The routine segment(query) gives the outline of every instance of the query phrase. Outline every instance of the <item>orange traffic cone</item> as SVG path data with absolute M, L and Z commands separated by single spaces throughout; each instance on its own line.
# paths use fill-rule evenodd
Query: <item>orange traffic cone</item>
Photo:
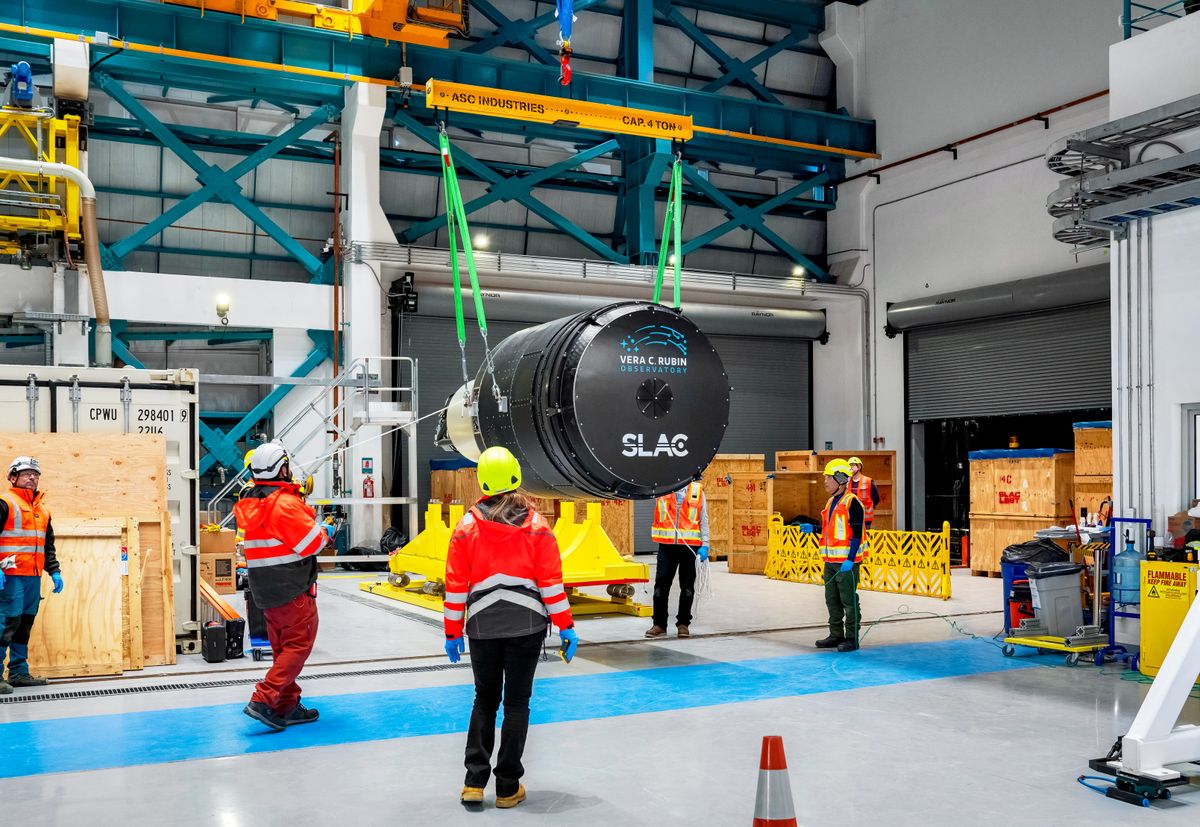
M 781 736 L 763 736 L 753 827 L 797 827 L 797 823 L 787 770 L 782 738 Z

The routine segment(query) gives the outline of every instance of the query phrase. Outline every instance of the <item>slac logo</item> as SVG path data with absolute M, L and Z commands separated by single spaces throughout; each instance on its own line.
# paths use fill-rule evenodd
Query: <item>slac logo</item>
M 646 448 L 645 435 L 628 433 L 623 436 L 623 455 L 631 457 L 656 457 L 664 454 L 673 457 L 684 457 L 688 455 L 687 444 L 688 436 L 681 433 L 669 438 L 666 434 L 660 434 L 653 448 Z

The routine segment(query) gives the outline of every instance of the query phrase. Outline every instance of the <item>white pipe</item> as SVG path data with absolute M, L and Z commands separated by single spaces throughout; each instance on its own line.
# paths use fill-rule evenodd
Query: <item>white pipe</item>
M 96 321 L 96 332 L 95 345 L 97 366 L 112 367 L 111 323 L 99 252 L 99 237 L 95 209 L 96 191 L 91 181 L 81 170 L 66 164 L 52 163 L 36 160 L 0 157 L 0 169 L 43 177 L 62 177 L 74 182 L 80 190 L 85 260 L 92 296 Z

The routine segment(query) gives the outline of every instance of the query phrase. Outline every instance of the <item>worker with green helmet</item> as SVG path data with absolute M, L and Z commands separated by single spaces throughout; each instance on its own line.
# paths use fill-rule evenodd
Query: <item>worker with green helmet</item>
M 861 607 L 856 593 L 862 559 L 865 515 L 863 505 L 848 487 L 853 475 L 849 463 L 837 458 L 826 465 L 823 478 L 824 486 L 830 497 L 821 515 L 821 534 L 819 540 L 824 566 L 823 576 L 826 603 L 829 614 L 829 635 L 815 643 L 818 648 L 849 652 L 857 649 Z
M 534 674 L 550 624 L 558 628 L 563 659 L 569 663 L 579 643 L 563 581 L 561 554 L 550 526 L 521 491 L 521 466 L 509 450 L 497 446 L 485 450 L 478 461 L 478 481 L 484 494 L 455 527 L 447 553 L 444 602 L 445 653 L 453 664 L 465 653 L 464 635 L 470 639 L 470 658 L 475 684 L 475 698 L 468 729 L 465 756 L 466 777 L 461 795 L 463 805 L 481 806 L 489 777 L 495 776 L 496 808 L 512 808 L 525 799 L 522 758 L 527 736 Z M 491 764 L 498 710 L 503 699 L 504 711 L 500 744 L 493 773 Z

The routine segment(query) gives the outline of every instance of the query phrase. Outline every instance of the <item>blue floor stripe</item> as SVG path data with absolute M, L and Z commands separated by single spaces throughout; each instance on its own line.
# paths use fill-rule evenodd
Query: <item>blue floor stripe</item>
M 213 758 L 308 747 L 465 732 L 474 690 L 469 684 L 305 698 L 306 702 L 321 709 L 320 722 L 273 734 L 241 714 L 243 703 L 0 724 L 0 778 Z M 543 679 L 536 681 L 531 723 L 545 724 L 694 708 L 1034 667 L 1034 661 L 1003 658 L 997 648 L 980 641 L 963 640 L 867 648 L 854 655 L 815 654 Z

